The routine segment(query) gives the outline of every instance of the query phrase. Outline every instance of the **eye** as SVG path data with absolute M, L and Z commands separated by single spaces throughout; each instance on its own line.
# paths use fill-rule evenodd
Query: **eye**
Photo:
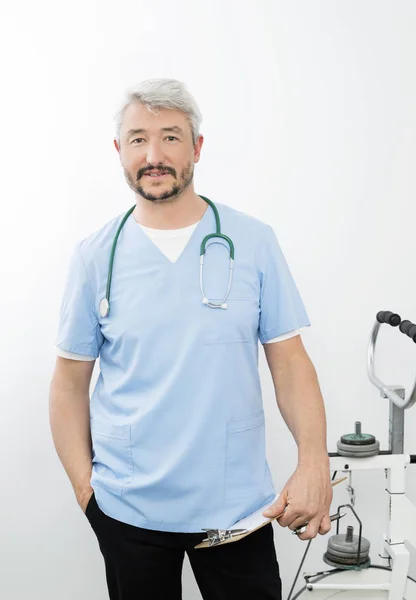
M 132 140 L 132 143 L 136 141 L 137 140 L 143 140 L 143 138 L 134 138 L 136 139 Z
M 174 136 L 167 136 L 167 138 L 169 138 L 177 140 L 180 139 Z

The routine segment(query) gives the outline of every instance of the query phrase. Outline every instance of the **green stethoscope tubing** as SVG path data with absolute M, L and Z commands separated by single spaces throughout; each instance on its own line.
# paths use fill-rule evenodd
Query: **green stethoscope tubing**
M 199 196 L 210 205 L 214 213 L 216 224 L 216 233 L 208 234 L 202 241 L 200 249 L 200 287 L 202 294 L 202 302 L 212 308 L 221 308 L 225 309 L 227 306 L 225 302 L 231 290 L 232 278 L 234 263 L 234 245 L 231 239 L 221 232 L 221 225 L 218 211 L 214 203 L 206 197 L 201 195 Z M 218 237 L 223 239 L 228 243 L 230 259 L 228 288 L 226 294 L 220 303 L 213 303 L 205 295 L 203 284 L 203 267 L 204 257 L 206 250 L 206 245 L 209 239 Z M 124 216 L 119 226 L 114 239 L 111 251 L 109 268 L 107 280 L 106 293 L 105 297 L 100 302 L 100 313 L 102 317 L 108 316 L 110 308 L 110 294 L 114 257 L 118 238 L 123 227 L 126 221 L 137 205 L 133 205 Z

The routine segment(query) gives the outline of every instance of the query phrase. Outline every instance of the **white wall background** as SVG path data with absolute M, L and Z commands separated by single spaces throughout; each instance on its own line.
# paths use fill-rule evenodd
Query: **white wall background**
M 302 337 L 319 375 L 327 410 L 329 451 L 334 451 L 340 435 L 352 431 L 355 420 L 361 419 L 364 431 L 374 433 L 386 449 L 389 407 L 366 377 L 366 354 L 369 334 L 378 310 L 395 310 L 404 318 L 416 321 L 414 264 L 416 130 L 414 61 L 416 50 L 416 4 L 410 0 L 295 1 L 261 0 L 160 1 L 156 2 L 87 0 L 71 3 L 23 0 L 19 3 L 4 2 L 0 8 L 1 104 L 1 313 L 0 526 L 0 597 L 12 600 L 101 600 L 107 596 L 103 560 L 94 534 L 76 502 L 73 490 L 53 447 L 48 418 L 48 393 L 55 362 L 54 343 L 62 292 L 72 246 L 131 205 L 133 196 L 125 181 L 113 143 L 113 116 L 124 88 L 149 77 L 174 77 L 186 82 L 202 108 L 205 142 L 195 178 L 196 191 L 263 219 L 274 227 L 313 323 Z M 270 375 L 261 350 L 261 368 L 267 424 L 268 456 L 278 490 L 296 467 L 296 446 L 277 409 Z M 416 346 L 396 330 L 383 326 L 376 365 L 386 383 L 414 384 Z M 372 558 L 376 561 L 385 522 L 383 473 L 354 475 L 358 511 L 364 522 L 363 534 L 372 541 Z M 275 538 L 286 596 L 306 545 L 274 522 Z M 302 570 L 320 569 L 328 537 L 317 536 Z M 405 451 L 416 453 L 416 411 L 407 411 Z M 201 598 L 186 558 L 183 578 L 184 600 Z M 416 467 L 407 470 L 409 495 L 416 503 Z M 349 501 L 344 487 L 337 486 L 333 506 Z M 412 575 L 416 575 L 416 556 L 413 552 Z

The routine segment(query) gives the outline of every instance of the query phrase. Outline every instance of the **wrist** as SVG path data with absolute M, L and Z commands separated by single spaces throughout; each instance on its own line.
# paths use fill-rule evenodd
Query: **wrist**
M 74 491 L 77 498 L 81 498 L 88 495 L 89 494 L 94 490 L 88 481 L 87 483 L 74 487 Z
M 312 449 L 312 451 L 310 448 L 306 450 L 299 449 L 298 454 L 298 465 L 318 466 L 318 465 L 327 467 L 329 469 L 330 464 L 329 457 L 328 453 L 326 448 Z

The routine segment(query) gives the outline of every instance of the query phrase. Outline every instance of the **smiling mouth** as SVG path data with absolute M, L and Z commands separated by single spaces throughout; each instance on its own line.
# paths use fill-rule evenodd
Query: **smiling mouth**
M 169 175 L 169 173 L 165 172 L 161 172 L 163 173 L 147 173 L 146 172 L 145 177 L 150 178 L 156 180 L 161 179 Z

